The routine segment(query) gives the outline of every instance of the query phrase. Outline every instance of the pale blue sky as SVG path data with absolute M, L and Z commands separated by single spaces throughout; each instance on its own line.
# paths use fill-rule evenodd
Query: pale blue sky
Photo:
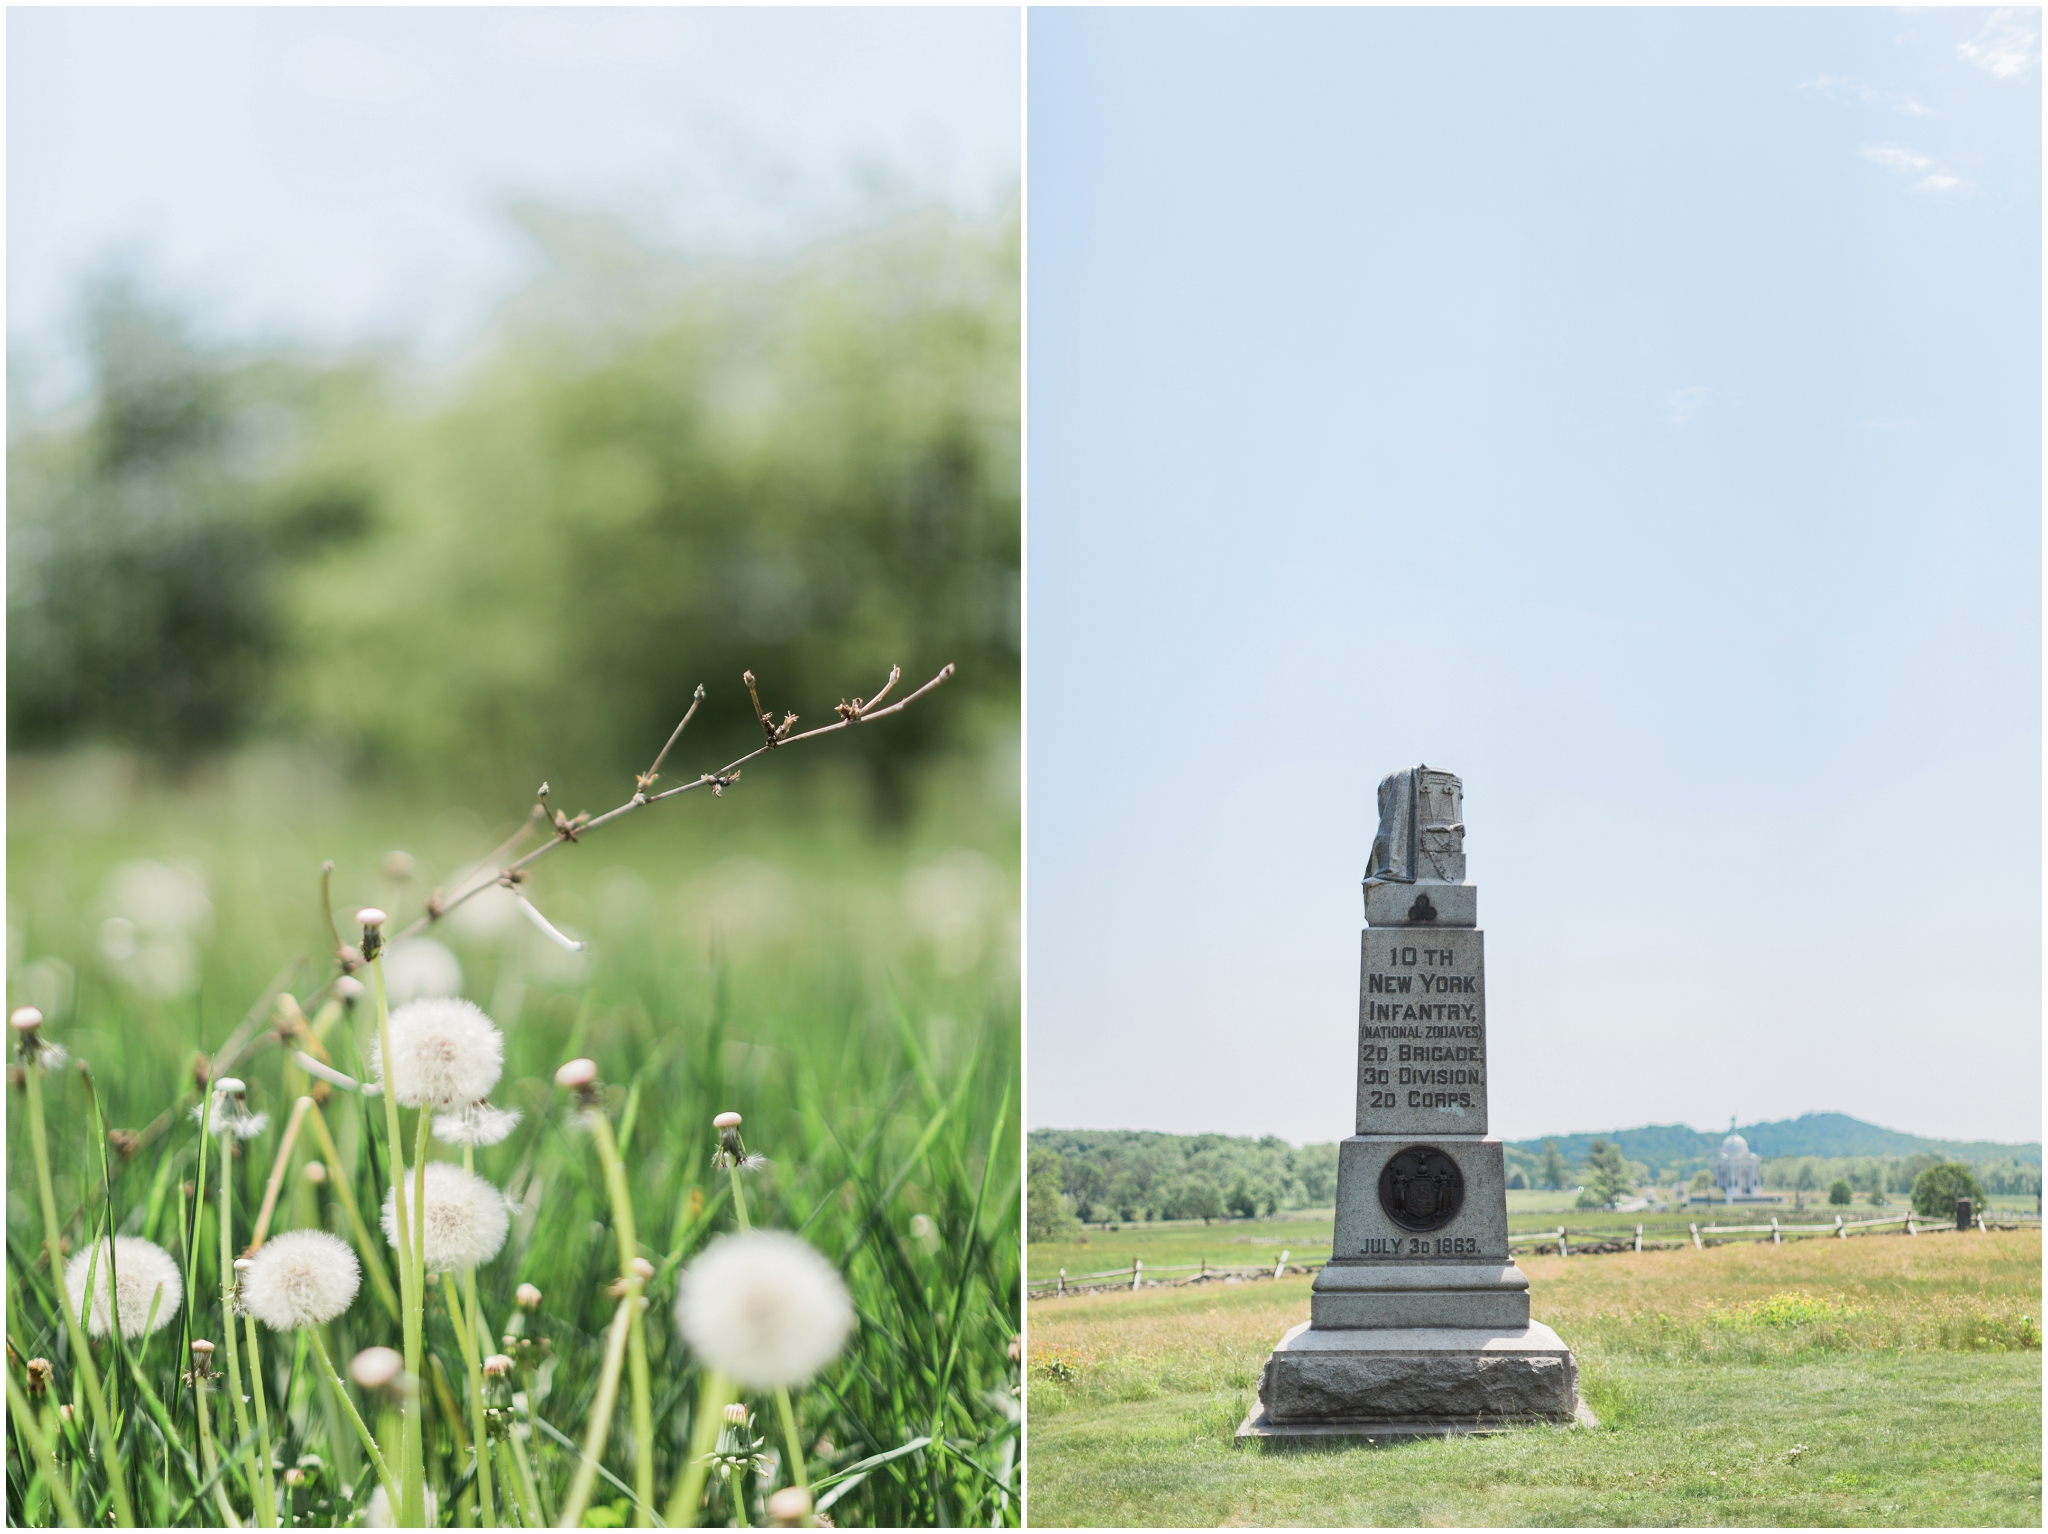
M 437 358 L 460 349 L 531 267 L 532 251 L 501 215 L 506 199 L 524 195 L 628 218 L 653 237 L 696 252 L 787 247 L 904 202 L 941 201 L 973 212 L 999 209 L 1016 193 L 1021 145 L 1020 18 L 1015 8 L 889 10 L 746 8 L 75 8 L 13 8 L 8 15 L 8 285 L 10 346 L 54 391 L 82 275 L 113 256 L 130 260 L 222 336 L 335 345 L 380 338 Z
M 1034 11 L 1029 32 L 1029 1122 L 1337 1138 L 1351 1125 L 1360 902 L 1378 778 L 1418 760 L 1460 772 L 1489 964 L 1493 1131 L 1510 1137 L 1678 1120 L 1703 1127 L 1833 1109 L 1925 1135 L 2040 1137 L 2040 91 L 2038 12 L 1822 10 Z

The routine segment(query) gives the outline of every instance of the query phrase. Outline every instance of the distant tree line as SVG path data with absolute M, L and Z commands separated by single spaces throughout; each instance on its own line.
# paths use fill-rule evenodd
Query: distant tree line
M 1099 1224 L 1153 1220 L 1244 1218 L 1295 1209 L 1332 1207 L 1335 1198 L 1337 1147 L 1332 1143 L 1295 1147 L 1274 1136 L 1257 1139 L 1209 1135 L 1179 1136 L 1153 1132 L 1040 1130 L 1032 1133 L 1028 1215 L 1033 1240 L 1083 1221 Z
M 961 667 L 946 707 L 916 709 L 843 749 L 868 774 L 880 809 L 897 809 L 905 770 L 919 759 L 1014 729 L 1019 673 L 1019 293 L 1017 224 L 919 216 L 786 259 L 702 264 L 649 248 L 598 248 L 561 217 L 527 210 L 546 262 L 458 378 L 422 391 L 391 357 L 238 352 L 206 342 L 172 305 L 118 282 L 92 296 L 84 345 L 92 393 L 74 412 L 9 424 L 8 723 L 11 751 L 111 744 L 173 762 L 259 737 L 309 742 L 342 769 L 417 777 L 499 772 L 522 788 L 585 766 L 615 776 L 665 737 L 704 682 L 690 759 L 727 759 L 762 737 L 739 675 L 756 671 L 764 709 L 826 724 L 840 699 L 872 694 L 900 662 L 907 691 L 951 660 Z

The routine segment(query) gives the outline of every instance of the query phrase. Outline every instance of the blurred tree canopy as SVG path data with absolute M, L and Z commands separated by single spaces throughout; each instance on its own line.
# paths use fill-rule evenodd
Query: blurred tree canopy
M 630 787 L 703 682 L 709 695 L 669 781 L 760 741 L 739 673 L 754 670 L 765 708 L 825 724 L 839 699 L 872 695 L 897 662 L 907 690 L 952 660 L 962 674 L 931 702 L 845 743 L 871 771 L 886 808 L 916 758 L 1015 727 L 1019 656 L 1019 293 L 1017 228 L 923 215 L 782 260 L 694 264 L 636 244 L 608 225 L 527 208 L 519 215 L 547 258 L 542 276 L 503 314 L 480 359 L 427 399 L 378 362 L 226 355 L 196 346 L 173 318 L 117 288 L 93 305 L 91 411 L 83 419 L 19 434 L 10 446 L 9 723 L 16 750 L 108 739 L 173 756 L 276 733 L 313 741 L 347 766 L 383 773 L 539 777 L 585 768 Z

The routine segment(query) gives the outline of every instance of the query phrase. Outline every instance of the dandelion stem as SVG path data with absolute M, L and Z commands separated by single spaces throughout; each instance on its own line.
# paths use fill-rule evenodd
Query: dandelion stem
M 277 1524 L 276 1494 L 266 1395 L 262 1378 L 262 1358 L 255 1316 L 245 1313 L 243 1320 L 249 1351 L 249 1372 L 252 1398 L 258 1433 L 257 1454 L 259 1472 L 266 1499 L 270 1506 L 268 1527 Z
M 403 1139 L 395 1093 L 387 1091 L 383 1096 L 394 1203 L 394 1221 L 400 1278 L 404 1360 L 406 1372 L 417 1379 L 423 1378 L 423 1293 L 414 1260 L 413 1225 L 404 1177 Z M 424 1463 L 419 1400 L 416 1395 L 401 1412 L 399 1523 L 417 1528 L 424 1524 Z M 378 1024 L 382 1079 L 387 1084 L 395 1080 L 387 997 L 380 950 L 369 965 Z
M 579 1528 L 591 1497 L 615 1406 L 635 1296 L 629 1295 L 620 1301 L 611 1327 L 597 1392 L 590 1410 L 589 1423 L 580 1462 L 567 1499 L 554 1526 L 561 1528 Z
M 325 1158 L 330 1174 L 328 1181 L 338 1197 L 351 1224 L 357 1247 L 382 1302 L 394 1320 L 400 1317 L 400 1306 L 385 1268 L 380 1243 L 374 1242 L 357 1204 L 351 1184 L 352 1180 L 343 1170 L 338 1148 L 317 1104 L 308 1116 Z
M 805 1457 L 799 1426 L 787 1386 L 777 1385 L 775 1394 L 788 1452 L 792 1485 L 805 1491 L 808 1496 L 809 1489 Z M 812 1526 L 813 1521 L 807 1512 L 803 1526 Z
M 388 1498 L 395 1504 L 398 1498 L 399 1488 L 376 1441 L 356 1408 L 335 1368 L 318 1327 L 310 1326 L 300 1329 L 310 1342 L 319 1361 L 321 1373 L 354 1429 Z
M 523 1443 L 515 1433 L 508 1440 L 513 1459 L 518 1472 L 518 1483 L 522 1498 L 528 1509 L 527 1520 L 530 1527 L 547 1527 L 548 1515 L 545 1503 L 542 1498 Z M 532 1382 L 529 1376 L 526 1395 L 529 1419 L 531 1416 Z
M 67 1527 L 85 1527 L 66 1480 L 58 1471 L 52 1449 L 35 1415 L 10 1372 L 7 1377 L 7 1393 L 11 1420 L 29 1443 L 39 1470 Z
M 541 1527 L 539 1512 L 524 1484 L 520 1481 L 512 1455 L 511 1444 L 501 1439 L 493 1445 L 497 1461 L 497 1476 L 506 1489 L 508 1524 L 511 1520 L 511 1514 L 516 1511 L 521 1526 L 529 1528 Z
M 312 1097 L 302 1095 L 297 1100 L 280 1142 L 247 1252 L 252 1254 L 264 1242 L 300 1126 L 307 1113 L 314 1106 Z
M 691 1443 L 683 1477 L 672 1495 L 664 1520 L 669 1527 L 694 1527 L 698 1523 L 710 1455 L 715 1445 L 720 1421 L 725 1407 L 735 1398 L 733 1382 L 719 1370 L 707 1368 L 704 1372 L 696 1418 L 693 1423 Z
M 642 1294 L 644 1280 L 633 1264 L 639 1255 L 636 1223 L 622 1154 L 608 1118 L 596 1109 L 590 1115 L 593 1137 L 603 1164 L 619 1247 L 620 1276 L 630 1310 L 628 1339 L 634 1446 L 634 1476 L 637 1499 L 636 1527 L 650 1527 L 655 1499 L 651 1385 L 646 1346 Z
M 201 1464 L 213 1486 L 216 1503 L 227 1527 L 240 1527 L 219 1477 L 219 1465 L 212 1432 L 207 1397 L 210 1387 L 207 1379 L 195 1379 L 194 1396 L 201 1451 Z
M 47 1253 L 58 1305 L 63 1313 L 76 1376 L 84 1389 L 102 1440 L 102 1452 L 117 1522 L 125 1528 L 136 1524 L 117 1438 L 95 1364 L 87 1344 L 81 1317 L 73 1314 L 65 1284 L 60 1250 L 61 1228 L 58 1222 L 47 1142 L 41 1080 L 43 1072 L 38 1059 L 32 1054 L 25 1062 L 25 1081 L 29 1110 L 31 1141 L 44 1220 Z
M 752 1230 L 741 1180 L 741 1170 L 736 1162 L 731 1168 L 730 1175 L 737 1221 L 740 1231 L 745 1234 Z
M 249 1414 L 242 1397 L 235 1296 L 236 1281 L 232 1250 L 232 1157 L 228 1144 L 222 1143 L 219 1164 L 220 1177 L 217 1210 L 220 1239 L 220 1265 L 227 1386 L 237 1439 L 247 1441 L 250 1437 Z M 269 1474 L 267 1443 L 258 1454 L 251 1487 L 257 1523 L 264 1528 L 276 1527 L 274 1487 Z M 252 1370 L 259 1365 L 252 1357 Z
M 485 1421 L 484 1382 L 473 1315 L 474 1269 L 470 1268 L 464 1273 L 472 1296 L 472 1307 L 465 1307 L 454 1274 L 444 1272 L 442 1279 L 451 1314 L 460 1342 L 468 1376 L 472 1430 L 475 1449 L 476 1483 L 482 1528 L 497 1527 L 489 1455 L 489 1438 Z

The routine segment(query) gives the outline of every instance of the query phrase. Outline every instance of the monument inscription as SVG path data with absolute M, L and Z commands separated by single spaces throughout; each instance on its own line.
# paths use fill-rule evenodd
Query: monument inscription
M 1421 932 L 1407 928 L 1366 928 L 1362 936 L 1359 1014 L 1359 1055 L 1356 1133 L 1373 1135 L 1484 1134 L 1487 1130 L 1487 1074 L 1483 934 L 1475 928 L 1444 927 Z

